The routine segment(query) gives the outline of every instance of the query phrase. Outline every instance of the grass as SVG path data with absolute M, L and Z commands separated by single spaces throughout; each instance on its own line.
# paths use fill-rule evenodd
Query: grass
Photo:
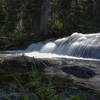
M 23 100 L 62 100 L 62 97 L 58 95 L 58 91 L 55 89 L 54 88 L 54 87 L 51 81 L 49 80 L 48 84 L 46 85 L 48 86 L 43 85 L 42 80 L 42 75 L 41 77 L 38 70 L 37 69 L 37 65 L 36 67 L 35 60 L 32 65 L 31 71 L 26 72 L 27 76 L 26 75 L 24 81 L 25 81 L 23 84 L 23 78 L 22 76 L 19 80 L 18 75 L 17 77 L 14 73 L 12 76 L 13 78 L 16 82 L 20 90 L 20 91 L 17 92 L 21 94 L 21 97 L 23 97 Z M 85 100 L 85 96 L 83 94 L 79 94 L 77 95 L 69 96 L 69 98 L 66 97 L 64 100 Z M 12 100 L 11 98 L 4 95 L 1 96 L 3 97 L 7 100 Z M 24 64 L 25 67 L 28 67 L 26 66 L 28 65 Z M 17 100 L 19 100 L 17 96 L 16 99 Z
M 41 86 L 41 78 L 42 80 L 41 76 L 40 76 L 38 71 L 36 67 L 35 60 L 32 66 L 32 71 L 29 73 L 28 74 L 30 78 L 30 82 L 27 82 L 26 86 L 27 85 L 29 87 L 31 87 L 31 91 L 30 91 L 32 94 L 34 98 L 35 99 L 31 99 L 34 100 L 61 100 L 61 96 L 57 95 L 57 91 L 53 88 L 52 82 L 50 80 L 48 86 L 44 87 Z M 26 94 L 25 90 L 23 86 L 17 78 L 15 76 L 15 79 L 17 83 L 21 90 L 21 92 L 23 96 L 24 100 L 32 100 L 29 98 L 27 92 Z M 79 94 L 77 95 L 73 95 L 68 98 L 63 99 L 65 100 L 85 100 L 86 96 L 82 95 L 84 94 Z

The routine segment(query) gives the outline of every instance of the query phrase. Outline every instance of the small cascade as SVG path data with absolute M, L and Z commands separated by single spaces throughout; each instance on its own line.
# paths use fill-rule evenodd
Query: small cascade
M 30 44 L 26 50 L 22 50 L 6 51 L 0 52 L 0 54 L 12 54 L 21 53 L 25 55 L 26 56 L 34 57 L 39 58 L 44 58 L 61 57 L 66 57 L 64 58 L 72 57 L 86 59 L 86 58 L 93 59 L 100 59 L 100 33 L 88 34 L 77 33 L 73 33 L 71 36 L 62 38 L 60 39 L 51 39 L 44 41 L 36 43 L 32 43 L 31 46 Z
M 32 44 L 24 51 L 29 52 L 30 52 L 31 57 L 33 55 L 34 57 L 36 53 L 36 55 L 41 55 L 42 53 L 42 56 L 45 55 L 51 56 L 49 55 L 52 54 L 54 58 L 55 54 L 57 56 L 55 57 L 62 56 L 71 56 L 76 57 L 91 58 L 100 59 L 100 33 L 90 34 L 89 34 L 73 33 L 71 36 L 59 39 L 54 39 L 56 40 L 52 39 L 47 41 L 35 43 Z M 28 52 L 27 55 L 29 54 Z

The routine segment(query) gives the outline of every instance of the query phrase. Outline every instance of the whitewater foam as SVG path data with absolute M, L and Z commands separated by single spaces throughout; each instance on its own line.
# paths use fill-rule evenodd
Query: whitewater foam
M 79 33 L 75 32 L 77 33 L 73 33 L 71 36 L 62 38 L 60 39 L 51 39 L 44 41 L 36 43 L 32 43 L 26 50 L 21 50 L 7 51 L 2 53 L 10 54 L 21 53 L 26 56 L 40 58 L 47 58 L 58 57 L 62 57 L 66 58 L 71 57 L 82 59 L 100 59 L 100 33 L 89 34 L 85 34 Z

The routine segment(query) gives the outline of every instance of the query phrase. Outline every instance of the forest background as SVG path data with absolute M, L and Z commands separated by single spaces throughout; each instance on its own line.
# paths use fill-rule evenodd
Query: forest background
M 71 35 L 73 32 L 88 33 L 95 33 L 100 32 L 100 0 L 0 0 L 0 50 L 15 49 L 23 49 L 27 47 L 30 43 L 40 41 L 51 38 L 57 38 Z

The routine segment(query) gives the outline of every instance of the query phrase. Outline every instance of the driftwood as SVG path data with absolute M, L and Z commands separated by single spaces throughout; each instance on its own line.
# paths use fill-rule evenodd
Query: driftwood
M 90 60 L 86 59 L 88 60 L 78 59 L 60 58 L 44 59 L 33 59 L 34 58 L 24 56 L 23 54 L 12 54 L 7 55 L 2 54 L 1 56 L 0 54 L 1 61 L 4 63 L 9 64 L 13 64 L 13 62 L 19 62 L 19 64 L 21 64 L 25 63 L 30 64 L 34 63 L 34 60 L 35 60 L 35 63 L 38 69 L 40 69 L 40 70 L 45 77 L 45 75 L 47 76 L 53 80 L 57 82 L 57 84 L 59 84 L 63 86 L 68 85 L 69 87 L 69 83 L 71 87 L 84 88 L 91 90 L 93 90 L 93 92 L 100 93 L 100 61 L 94 60 Z M 19 69 L 15 67 L 13 67 L 16 69 Z

